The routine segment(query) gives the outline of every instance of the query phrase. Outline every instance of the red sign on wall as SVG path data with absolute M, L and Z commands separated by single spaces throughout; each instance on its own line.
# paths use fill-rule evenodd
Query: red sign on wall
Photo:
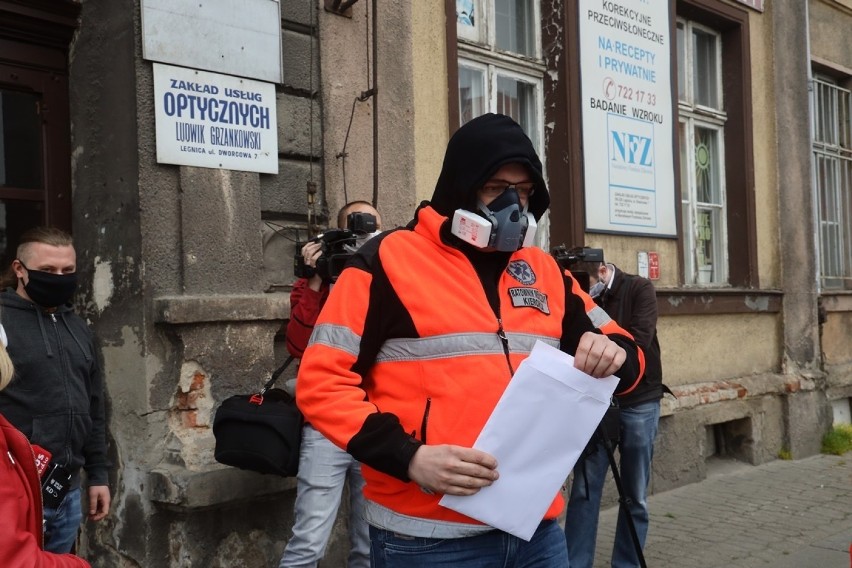
M 649 279 L 654 280 L 658 280 L 660 276 L 659 256 L 657 252 L 648 252 L 648 269 Z

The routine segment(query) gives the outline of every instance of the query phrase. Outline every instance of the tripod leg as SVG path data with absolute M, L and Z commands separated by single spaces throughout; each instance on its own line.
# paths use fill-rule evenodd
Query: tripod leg
M 641 544 L 639 540 L 634 521 L 629 506 L 632 502 L 629 497 L 625 497 L 620 475 L 618 469 L 614 455 L 614 450 L 611 441 L 604 430 L 603 435 L 601 436 L 610 464 L 615 484 L 619 495 L 619 510 L 626 520 L 641 568 L 647 568 Z

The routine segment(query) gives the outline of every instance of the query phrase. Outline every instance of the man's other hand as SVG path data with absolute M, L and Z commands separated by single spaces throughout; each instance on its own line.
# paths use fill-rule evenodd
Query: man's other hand
M 626 351 L 606 336 L 591 332 L 587 332 L 582 335 L 576 352 L 574 366 L 580 371 L 597 378 L 602 378 L 613 374 L 620 369 L 626 359 Z
M 88 507 L 88 516 L 89 520 L 97 522 L 104 518 L 109 512 L 111 497 L 108 486 L 89 486 L 88 491 L 89 504 Z
M 473 495 L 483 487 L 491 485 L 499 476 L 496 470 L 497 462 L 493 456 L 479 450 L 452 445 L 440 445 L 434 446 L 422 445 L 415 453 L 409 465 L 408 473 L 410 478 L 424 489 L 433 492 L 454 495 Z

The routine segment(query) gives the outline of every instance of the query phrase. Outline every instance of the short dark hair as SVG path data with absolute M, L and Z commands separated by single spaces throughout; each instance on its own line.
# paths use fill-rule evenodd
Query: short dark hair
M 598 269 L 605 263 L 598 261 L 577 261 L 570 266 L 571 271 L 588 273 L 591 276 L 596 279 L 598 278 Z
M 57 247 L 66 246 L 73 246 L 73 241 L 71 235 L 62 229 L 51 227 L 40 226 L 29 229 L 22 234 L 16 252 L 18 259 L 25 256 L 28 246 L 34 243 L 39 243 Z
M 339 210 L 337 218 L 337 222 L 338 228 L 345 228 L 347 217 L 348 212 L 353 206 L 360 205 L 365 205 L 371 207 L 373 207 L 372 203 L 362 200 L 356 200 L 346 204 Z

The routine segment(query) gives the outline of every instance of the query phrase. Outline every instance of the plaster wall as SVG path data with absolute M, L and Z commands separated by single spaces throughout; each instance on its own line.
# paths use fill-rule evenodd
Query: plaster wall
M 412 4 L 401 0 L 384 0 L 378 3 L 378 61 L 377 96 L 363 101 L 357 99 L 372 86 L 373 55 L 372 48 L 373 28 L 372 1 L 357 2 L 351 9 L 351 19 L 324 12 L 319 19 L 319 36 L 321 40 L 323 121 L 323 130 L 326 134 L 324 156 L 325 196 L 328 210 L 333 216 L 346 201 L 361 200 L 372 201 L 374 184 L 373 113 L 376 103 L 380 119 L 378 127 L 378 206 L 386 230 L 405 224 L 411 219 L 416 203 L 415 197 L 414 86 L 412 71 Z
M 660 264 L 660 279 L 653 281 L 656 288 L 677 288 L 681 264 L 677 250 L 677 241 L 673 239 L 660 239 L 648 237 L 636 237 L 626 238 L 622 236 L 587 233 L 585 246 L 603 248 L 606 261 L 613 263 L 628 273 L 638 274 L 638 252 L 643 251 L 658 251 Z
M 680 386 L 701 382 L 725 380 L 760 373 L 779 372 L 781 357 L 781 333 L 778 314 L 738 314 L 730 315 L 671 316 L 660 318 L 658 325 L 658 334 L 661 347 L 665 382 L 670 386 Z
M 833 312 L 827 316 L 827 320 L 822 329 L 822 337 L 821 341 L 824 358 L 824 362 L 828 365 L 835 365 L 852 362 L 852 347 L 849 340 L 852 335 L 852 313 L 848 312 Z
M 777 95 L 774 107 L 777 145 L 785 150 L 776 163 L 778 184 L 777 199 L 779 211 L 779 242 L 783 241 L 784 246 L 781 250 L 781 286 L 785 294 L 782 312 L 783 317 L 785 370 L 792 373 L 812 370 L 818 365 L 817 302 L 813 198 L 811 190 L 811 165 L 810 120 L 807 112 L 809 92 L 807 83 L 809 63 L 805 49 L 794 50 L 784 49 L 790 45 L 807 45 L 807 3 L 772 3 L 767 15 L 773 26 L 773 85 Z
M 765 16 L 751 13 L 749 19 L 752 95 L 752 112 L 753 142 L 752 146 L 754 170 L 754 181 L 755 217 L 757 240 L 758 281 L 760 289 L 777 289 L 781 287 L 780 273 L 781 269 L 779 243 L 777 236 L 780 232 L 776 195 L 778 184 L 776 164 L 779 158 L 774 117 L 777 97 L 785 94 L 776 92 L 773 83 L 772 60 L 774 56 L 773 49 L 772 26 Z
M 415 164 L 415 198 L 418 203 L 431 197 L 442 166 L 444 151 L 449 138 L 448 123 L 446 16 L 444 3 L 435 1 L 411 2 L 412 14 L 412 62 L 414 97 L 414 119 L 413 123 Z
M 839 65 L 848 71 L 852 69 L 852 36 L 849 32 L 849 25 L 852 25 L 852 4 L 847 0 L 808 0 L 808 7 L 809 28 L 811 45 L 811 56 Z

